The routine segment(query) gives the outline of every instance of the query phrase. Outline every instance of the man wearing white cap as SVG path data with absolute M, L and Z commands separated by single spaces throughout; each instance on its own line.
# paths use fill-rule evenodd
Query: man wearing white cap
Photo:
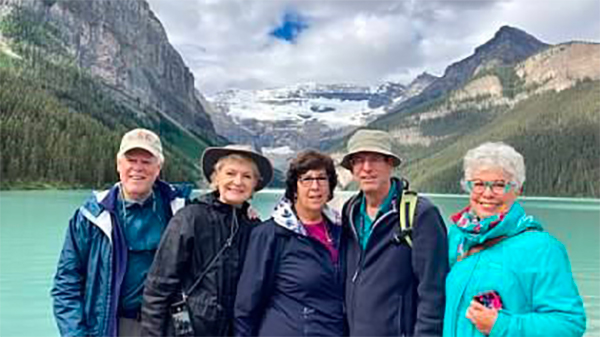
M 409 184 L 406 180 L 393 177 L 394 168 L 400 165 L 401 159 L 392 152 L 391 137 L 387 132 L 376 130 L 359 130 L 348 141 L 346 154 L 340 165 L 351 171 L 360 188 L 360 193 L 352 197 L 344 204 L 342 221 L 344 228 L 342 242 L 342 255 L 345 259 L 346 273 L 346 305 L 349 336 L 441 336 L 443 324 L 445 278 L 448 271 L 448 254 L 446 229 L 438 209 L 426 198 L 418 196 L 412 229 L 412 235 L 400 228 L 400 209 L 406 206 L 402 201 Z
M 96 193 L 81 206 L 70 220 L 51 292 L 54 302 L 54 314 L 61 336 L 138 336 L 140 329 L 140 313 L 143 288 L 147 273 L 167 223 L 177 210 L 184 206 L 190 190 L 180 190 L 158 179 L 164 160 L 161 142 L 157 134 L 145 129 L 133 129 L 123 136 L 116 159 L 120 181 L 108 190 Z

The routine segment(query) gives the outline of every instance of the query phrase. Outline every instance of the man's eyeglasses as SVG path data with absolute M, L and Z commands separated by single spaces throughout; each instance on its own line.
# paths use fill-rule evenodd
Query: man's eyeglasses
M 382 155 L 376 154 L 371 154 L 369 155 L 356 155 L 351 158 L 350 162 L 351 166 L 360 166 L 364 165 L 367 161 L 371 163 L 381 163 L 385 161 L 386 161 L 387 157 Z
M 303 177 L 298 179 L 298 181 L 301 185 L 305 187 L 309 187 L 311 186 L 313 181 L 314 181 L 318 184 L 317 185 L 321 186 L 325 185 L 328 181 L 328 177 Z
M 510 191 L 517 184 L 513 182 L 497 181 L 492 181 L 472 180 L 469 181 L 465 181 L 464 184 L 466 190 L 471 193 L 481 194 L 489 187 L 494 194 L 504 194 Z

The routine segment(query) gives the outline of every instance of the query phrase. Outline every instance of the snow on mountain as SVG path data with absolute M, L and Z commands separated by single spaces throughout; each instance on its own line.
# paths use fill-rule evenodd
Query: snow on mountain
M 207 98 L 219 109 L 237 122 L 249 119 L 260 121 L 279 122 L 283 121 L 288 122 L 296 126 L 301 126 L 308 121 L 319 122 L 332 129 L 337 129 L 350 126 L 359 126 L 371 120 L 378 115 L 384 113 L 383 109 L 370 109 L 368 105 L 369 99 L 373 94 L 373 90 L 368 87 L 364 87 L 345 85 L 322 85 L 311 83 L 306 83 L 287 87 L 258 90 L 228 90 Z
M 277 88 L 257 90 L 243 90 L 233 89 L 221 92 L 206 98 L 210 103 L 213 112 L 211 118 L 217 132 L 235 143 L 251 143 L 260 148 L 273 159 L 283 163 L 297 151 L 306 148 L 322 149 L 330 142 L 351 132 L 360 126 L 367 124 L 381 115 L 387 113 L 389 106 L 407 99 L 419 93 L 426 84 L 416 80 L 408 86 L 392 82 L 386 82 L 374 87 L 345 84 L 328 84 L 304 83 Z

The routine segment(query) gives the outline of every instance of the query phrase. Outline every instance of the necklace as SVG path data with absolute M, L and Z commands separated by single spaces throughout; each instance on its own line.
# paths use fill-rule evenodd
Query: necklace
M 328 244 L 332 244 L 333 240 L 329 232 L 328 227 L 325 221 L 322 220 L 317 226 L 320 226 L 322 229 L 324 233 L 326 241 Z
M 147 199 L 149 198 L 153 198 L 152 201 L 152 215 L 153 215 L 158 218 L 158 219 L 160 223 L 164 223 L 163 219 L 157 211 L 157 201 L 154 194 L 154 191 L 152 190 L 149 196 L 139 203 L 140 205 L 144 204 Z M 128 221 L 127 217 L 126 200 L 124 195 L 122 186 L 120 184 L 119 188 L 119 192 L 121 200 L 121 204 L 123 221 L 123 226 L 126 227 Z

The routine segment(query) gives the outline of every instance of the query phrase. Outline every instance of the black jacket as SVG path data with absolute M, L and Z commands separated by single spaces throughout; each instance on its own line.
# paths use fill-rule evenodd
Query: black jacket
M 343 279 L 339 262 L 334 263 L 327 248 L 320 242 L 304 233 L 303 226 L 296 218 L 290 208 L 277 206 L 275 213 L 279 209 L 288 216 L 274 217 L 256 228 L 252 233 L 247 256 L 242 275 L 240 279 L 235 307 L 235 328 L 236 336 L 340 336 L 344 334 L 343 289 Z M 328 223 L 328 229 L 335 247 L 339 247 L 341 229 L 339 216 L 329 209 L 324 213 Z
M 163 236 L 146 281 L 142 309 L 142 336 L 170 336 L 169 305 L 180 300 L 181 288 L 189 289 L 211 260 L 226 242 L 233 231 L 234 235 L 230 245 L 216 261 L 198 286 L 189 296 L 188 301 L 195 336 L 227 336 L 233 334 L 233 308 L 237 284 L 244 260 L 251 229 L 260 221 L 247 218 L 248 203 L 239 208 L 219 202 L 217 194 L 213 192 L 202 197 L 178 212 L 170 222 Z M 239 226 L 235 226 L 234 215 Z
M 418 198 L 412 237 L 413 247 L 411 248 L 405 243 L 397 243 L 393 239 L 399 227 L 398 198 L 393 199 L 392 210 L 379 216 L 374 222 L 371 236 L 364 251 L 359 244 L 354 220 L 360 209 L 362 192 L 345 202 L 343 210 L 343 233 L 342 244 L 346 258 L 346 303 L 350 336 L 442 336 L 445 299 L 445 279 L 449 269 L 448 256 L 447 231 L 438 209 L 427 199 L 423 197 Z M 395 179 L 399 194 L 404 182 Z

